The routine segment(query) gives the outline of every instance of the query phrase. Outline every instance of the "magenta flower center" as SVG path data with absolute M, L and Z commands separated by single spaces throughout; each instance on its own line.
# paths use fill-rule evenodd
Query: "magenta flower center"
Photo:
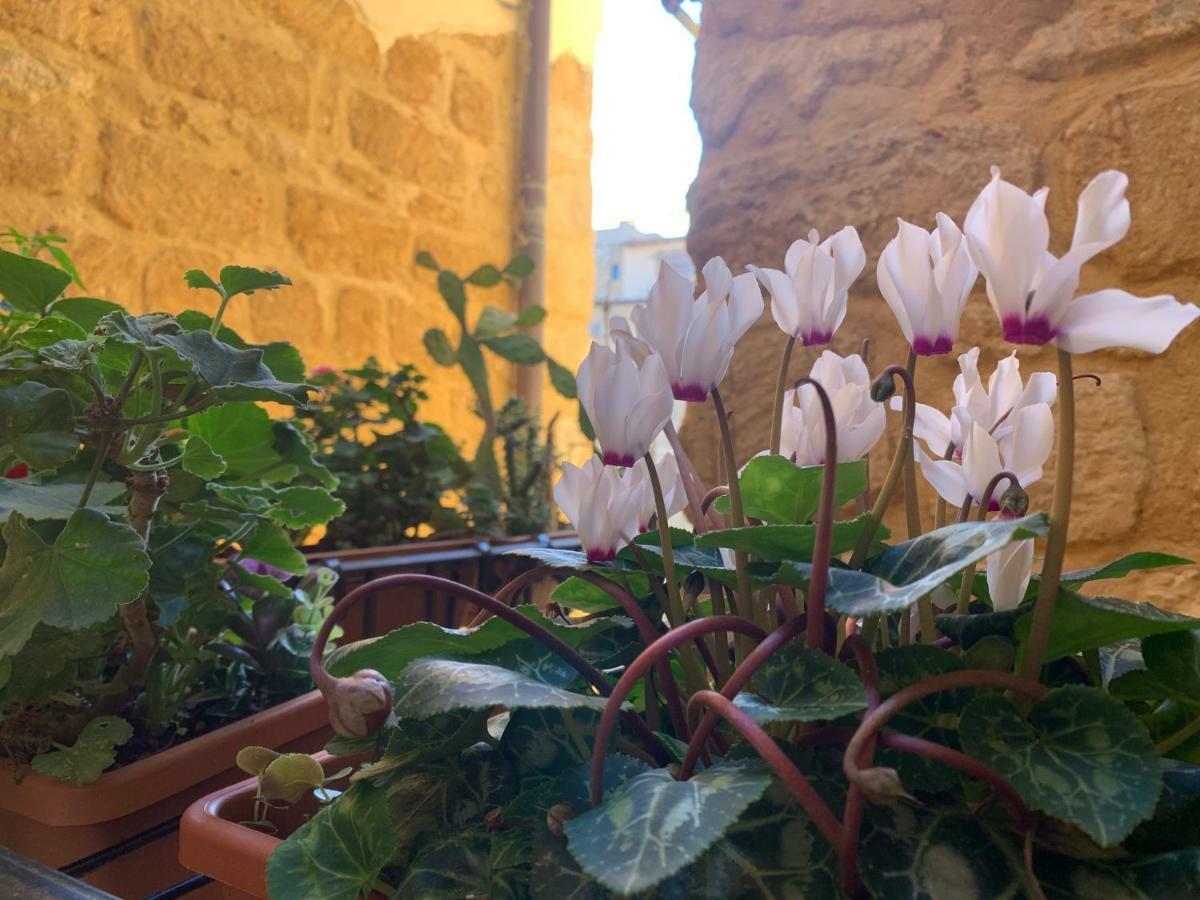
M 606 548 L 588 548 L 586 552 L 588 562 L 597 563 L 612 561 L 616 558 L 616 550 L 612 547 Z
M 613 451 L 605 450 L 602 456 L 602 462 L 606 465 L 621 467 L 630 467 L 635 464 L 636 459 L 631 453 L 619 454 Z
M 952 350 L 953 342 L 948 335 L 940 335 L 933 339 L 923 336 L 918 336 L 913 339 L 912 347 L 915 354 L 926 356 L 947 354 Z
M 825 345 L 830 343 L 833 335 L 832 331 L 822 331 L 816 330 L 801 336 L 801 342 L 804 347 Z
M 1005 340 L 1015 344 L 1040 345 L 1050 342 L 1057 336 L 1058 332 L 1044 315 L 1039 314 L 1023 320 L 1019 315 L 1012 315 L 1004 317 L 1002 321 L 1002 327 Z
M 687 402 L 704 402 L 707 398 L 709 389 L 699 384 L 683 384 L 676 382 L 672 382 L 672 391 L 675 399 Z

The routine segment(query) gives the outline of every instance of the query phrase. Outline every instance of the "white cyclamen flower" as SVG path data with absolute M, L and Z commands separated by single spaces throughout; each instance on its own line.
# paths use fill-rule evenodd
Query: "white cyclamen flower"
M 866 255 L 856 230 L 848 225 L 821 243 L 817 230 L 811 230 L 807 241 L 802 239 L 794 241 L 785 255 L 785 271 L 754 266 L 747 267 L 771 294 L 771 312 L 778 326 L 805 346 L 827 345 L 845 317 L 849 287 L 861 273 L 866 261 Z
M 615 347 L 630 356 L 639 366 L 643 365 L 647 358 L 654 352 L 650 345 L 635 336 L 631 323 L 622 316 L 614 316 L 609 319 L 609 333 Z
M 687 500 L 679 469 L 673 454 L 667 454 L 654 462 L 663 494 L 665 508 L 668 519 L 685 508 Z M 641 458 L 625 476 L 630 491 L 639 494 L 640 500 L 637 517 L 637 531 L 642 532 L 649 530 L 651 521 L 656 514 L 656 503 L 645 460 Z
M 675 399 L 703 403 L 710 391 L 722 381 L 728 369 L 737 342 L 760 316 L 763 308 L 762 295 L 753 275 L 748 273 L 734 277 L 723 260 L 714 257 L 702 269 L 707 289 L 694 301 L 692 283 L 665 263 L 660 264 L 659 274 L 647 302 L 633 310 L 632 317 L 640 338 L 662 357 Z
M 930 452 L 937 457 L 944 456 L 951 443 L 956 448 L 955 455 L 960 458 L 965 438 L 974 423 L 978 423 L 999 442 L 1004 443 L 1010 440 L 1013 415 L 1023 408 L 1037 404 L 1052 405 L 1056 397 L 1057 377 L 1049 372 L 1033 373 L 1026 384 L 1021 379 L 1019 361 L 1014 353 L 999 361 L 985 388 L 978 371 L 979 348 L 975 347 L 958 357 L 960 372 L 953 384 L 955 404 L 949 417 L 930 405 L 917 403 L 913 435 L 926 443 Z M 892 409 L 899 410 L 903 408 L 903 398 L 892 398 Z
M 629 354 L 593 343 L 577 374 L 578 396 L 594 429 L 606 465 L 631 466 L 644 454 L 669 419 L 673 403 L 671 388 L 661 359 L 656 355 L 650 355 L 640 367 Z
M 592 457 L 581 467 L 568 463 L 563 464 L 561 476 L 554 488 L 554 498 L 560 509 L 573 525 L 586 552 L 589 561 L 600 562 L 615 558 L 617 551 L 631 541 L 638 532 L 638 516 L 644 494 L 650 492 L 648 483 L 632 491 L 628 472 L 623 479 L 621 471 L 606 465 L 598 458 Z
M 898 235 L 888 243 L 878 261 L 877 278 L 880 291 L 891 308 L 906 338 L 917 355 L 937 355 L 949 352 L 958 336 L 962 311 L 978 276 L 978 270 L 970 257 L 962 234 L 952 220 L 943 213 L 937 213 L 937 228 L 931 232 L 898 218 Z
M 1080 194 L 1071 248 L 1059 259 L 1049 252 L 1049 225 L 1044 209 L 1048 189 L 1044 188 L 1032 195 L 1001 179 L 999 168 L 992 167 L 992 179 L 971 206 L 963 227 L 973 259 L 985 277 L 988 297 L 1001 322 L 1006 341 L 1021 344 L 1053 343 L 1069 353 L 1085 353 L 1105 348 L 1124 347 L 1162 353 L 1180 331 L 1200 315 L 1200 310 L 1193 304 L 1183 305 L 1167 294 L 1141 299 L 1119 289 L 1108 289 L 1075 298 L 1081 265 L 1124 238 L 1130 226 L 1130 208 L 1124 194 L 1129 180 L 1124 173 L 1110 170 L 1097 175 Z
M 813 365 L 809 376 L 823 387 L 831 401 L 837 432 L 837 462 L 853 461 L 865 457 L 881 436 L 886 426 L 885 407 L 870 397 L 871 379 L 863 360 L 856 354 L 844 358 L 826 349 Z M 784 394 L 780 453 L 800 466 L 823 465 L 825 453 L 825 423 L 819 396 L 813 386 L 803 385 Z
M 1034 548 L 1034 540 L 1019 540 L 1011 543 L 988 557 L 986 569 L 987 584 L 993 607 L 997 611 L 1009 610 L 1017 607 L 1023 598 L 1031 579 Z

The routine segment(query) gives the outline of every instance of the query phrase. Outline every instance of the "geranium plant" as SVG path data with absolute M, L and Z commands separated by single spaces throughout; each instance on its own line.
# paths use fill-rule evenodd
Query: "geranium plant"
M 904 223 L 878 263 L 878 281 L 913 349 L 908 361 L 869 377 L 865 360 L 824 352 L 810 375 L 791 383 L 786 361 L 795 343 L 827 344 L 844 316 L 847 290 L 866 262 L 854 229 L 792 245 L 782 269 L 733 276 L 719 259 L 704 266 L 704 294 L 667 268 L 614 351 L 594 346 L 579 374 L 580 395 L 599 438 L 596 458 L 565 470 L 555 495 L 579 531 L 584 551 L 527 550 L 541 565 L 490 596 L 438 578 L 398 574 L 355 589 L 334 608 L 324 632 L 370 591 L 405 583 L 445 592 L 481 608 L 483 623 L 459 632 L 421 623 L 324 655 L 319 638 L 312 667 L 341 735 L 332 750 L 371 754 L 344 793 L 288 838 L 269 860 L 272 897 L 352 898 L 373 888 L 400 897 L 1153 897 L 1200 895 L 1200 620 L 1085 591 L 1087 582 L 1187 560 L 1141 552 L 1089 570 L 1062 571 L 1073 467 L 1073 355 L 1109 346 L 1161 351 L 1200 311 L 1162 296 L 1145 302 L 1115 289 L 1075 298 L 1079 264 L 1119 239 L 1130 225 L 1124 175 L 1104 172 L 1082 194 L 1072 249 L 1060 260 L 1049 256 L 1043 200 L 995 177 L 958 228 L 943 215 L 932 232 Z M 916 357 L 951 352 L 963 306 L 980 269 L 1008 340 L 1057 345 L 1060 371 L 1022 376 L 1012 357 L 984 382 L 975 349 L 961 355 L 955 406 L 947 414 L 916 403 Z M 770 445 L 743 465 L 735 458 L 720 387 L 737 341 L 762 311 L 761 279 L 785 335 Z M 672 398 L 716 406 L 730 483 L 708 489 L 687 464 L 656 461 L 647 451 L 669 416 Z M 901 436 L 879 490 L 869 491 L 863 458 L 887 426 L 889 400 Z M 1049 514 L 1028 511 L 1027 486 L 1042 477 L 1057 417 L 1056 497 Z M 511 603 L 526 583 L 551 573 L 562 575 L 551 614 Z M 936 522 L 923 531 L 914 491 L 918 469 L 941 495 Z M 908 539 L 893 539 L 881 519 L 904 496 Z M 690 531 L 669 526 L 679 497 L 687 503 Z
M 26 255 L 0 252 L 0 470 L 9 474 L 0 485 L 0 755 L 44 773 L 82 783 L 95 779 L 114 762 L 123 763 L 303 692 L 310 684 L 303 663 L 331 600 L 332 572 L 310 572 L 290 533 L 323 523 L 342 510 L 330 492 L 336 481 L 314 456 L 312 443 L 295 422 L 272 418 L 262 403 L 302 406 L 309 391 L 300 354 L 288 343 L 250 345 L 221 322 L 229 303 L 291 283 L 279 273 L 227 265 L 216 279 L 196 270 L 185 275 L 190 287 L 214 291 L 219 299 L 215 317 L 198 312 L 135 315 L 107 299 L 62 296 L 74 272 Z

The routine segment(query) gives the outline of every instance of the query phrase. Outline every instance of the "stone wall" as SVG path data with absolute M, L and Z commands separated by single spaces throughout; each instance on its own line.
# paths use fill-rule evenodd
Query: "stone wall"
M 296 286 L 234 303 L 227 321 L 251 340 L 292 339 L 311 365 L 354 365 L 372 353 L 386 363 L 414 362 L 430 376 L 429 416 L 469 444 L 479 431 L 465 378 L 436 366 L 421 347 L 422 332 L 437 325 L 456 335 L 451 317 L 433 287 L 433 274 L 412 264 L 415 251 L 428 248 L 443 265 L 465 273 L 479 263 L 507 261 L 512 249 L 519 92 L 516 15 L 508 32 L 406 34 L 382 46 L 350 0 L 230 0 L 196 4 L 175 0 L 0 0 L 0 227 L 55 231 L 67 237 L 90 294 L 111 297 L 141 311 L 213 306 L 207 295 L 185 289 L 181 274 L 190 267 L 216 269 L 229 262 L 280 269 Z M 565 53 L 553 65 L 546 333 L 558 359 L 573 368 L 586 350 L 592 288 L 589 174 L 591 69 Z M 500 287 L 479 294 L 475 302 L 515 308 L 515 292 Z M 494 366 L 494 393 L 503 398 L 516 384 L 510 365 Z M 547 414 L 564 407 L 547 391 Z
M 1129 173 L 1133 226 L 1125 241 L 1084 268 L 1082 291 L 1117 285 L 1140 295 L 1171 293 L 1193 302 L 1200 294 L 1200 177 L 1200 4 L 1192 0 L 917 0 L 910 3 L 852 0 L 708 0 L 698 47 L 693 103 L 705 146 L 700 171 L 691 192 L 689 249 L 698 264 L 719 253 L 736 269 L 750 262 L 780 267 L 788 243 L 816 226 L 824 235 L 848 223 L 857 226 L 868 251 L 868 265 L 852 294 L 850 312 L 833 345 L 841 353 L 856 352 L 865 336 L 872 338 L 872 370 L 905 359 L 902 338 L 875 285 L 875 263 L 899 216 L 931 228 L 935 212 L 943 209 L 959 222 L 996 163 L 1013 182 L 1030 189 L 1048 184 L 1053 252 L 1069 243 L 1077 194 L 1094 173 L 1113 166 Z M 1163 550 L 1200 560 L 1200 417 L 1193 413 L 1200 393 L 1200 327 L 1191 327 L 1162 358 L 1120 350 L 1079 358 L 1075 369 L 1102 375 L 1103 387 L 1080 381 L 1075 507 L 1067 565 L 1096 564 L 1135 549 Z M 739 348 L 727 385 L 742 459 L 766 446 L 771 391 L 784 337 L 766 316 Z M 918 391 L 925 401 L 948 407 L 957 354 L 978 342 L 984 349 L 983 371 L 1013 348 L 1003 343 L 979 282 L 954 355 L 921 362 Z M 1200 612 L 1200 567 L 1160 571 L 1099 589 Z M 682 433 L 700 466 L 713 473 L 716 432 L 710 409 L 694 409 Z M 1052 349 L 1021 348 L 1022 370 L 1053 369 Z M 895 424 L 871 460 L 877 481 L 892 454 Z M 1048 508 L 1054 460 L 1032 498 L 1038 508 Z M 805 373 L 815 353 L 802 351 L 793 361 L 793 373 Z M 897 503 L 890 523 L 901 529 L 902 504 Z

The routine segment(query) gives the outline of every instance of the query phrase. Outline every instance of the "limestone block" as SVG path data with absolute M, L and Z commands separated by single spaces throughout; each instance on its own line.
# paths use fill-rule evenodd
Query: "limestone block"
M 340 358 L 354 364 L 359 364 L 372 354 L 386 365 L 392 361 L 392 350 L 390 308 L 386 298 L 379 293 L 356 287 L 347 287 L 337 294 L 331 308 L 337 352 Z
M 73 175 L 81 166 L 79 147 L 84 129 L 71 107 L 43 101 L 35 105 L 0 110 L 0 183 L 10 187 L 27 188 L 31 186 L 49 194 L 60 195 L 66 190 Z M 24 231 L 26 223 L 10 223 Z
M 385 100 L 359 91 L 350 100 L 347 113 L 351 144 L 381 171 L 429 187 L 435 187 L 447 193 L 459 194 L 467 188 L 463 183 L 464 155 L 460 140 L 427 124 L 423 118 L 403 112 Z
M 293 0 L 250 0 L 252 5 L 262 10 L 297 36 L 307 49 L 326 54 L 344 65 L 359 69 L 370 74 L 378 73 L 382 68 L 382 59 L 379 46 L 370 30 L 359 18 L 353 6 L 341 0 L 308 0 L 304 3 Z
M 330 347 L 330 329 L 326 322 L 326 302 L 310 275 L 287 265 L 281 270 L 293 279 L 293 285 L 274 291 L 258 292 L 247 299 L 252 332 L 256 341 L 263 342 L 282 340 L 294 343 L 300 350 L 309 369 L 327 364 Z
M 455 72 L 451 96 L 451 120 L 464 134 L 477 141 L 484 143 L 495 137 L 497 126 L 495 108 L 490 87 L 461 68 Z
M 141 15 L 142 58 L 148 72 L 161 82 L 226 106 L 239 107 L 301 132 L 308 126 L 310 69 L 299 52 L 284 54 L 280 41 L 266 42 L 255 37 L 256 29 L 240 26 L 225 4 L 192 4 L 186 13 L 176 3 L 148 7 Z
M 437 46 L 435 37 L 431 35 L 400 36 L 387 51 L 386 58 L 385 78 L 387 86 L 396 97 L 410 104 L 425 106 L 435 102 L 442 89 L 443 82 L 442 65 L 442 53 Z
M 0 29 L 33 32 L 84 51 L 108 62 L 131 68 L 137 64 L 136 26 L 131 5 L 117 0 L 5 0 L 0 6 Z
M 102 174 L 95 200 L 100 209 L 124 226 L 169 236 L 228 246 L 260 245 L 275 226 L 282 204 L 282 187 L 273 174 L 210 158 L 180 142 L 138 133 L 114 124 L 101 132 Z
M 288 189 L 287 234 L 307 265 L 319 272 L 334 272 L 358 278 L 389 279 L 404 271 L 412 257 L 411 239 L 407 227 L 386 209 L 379 210 L 346 200 L 335 194 L 298 187 Z

